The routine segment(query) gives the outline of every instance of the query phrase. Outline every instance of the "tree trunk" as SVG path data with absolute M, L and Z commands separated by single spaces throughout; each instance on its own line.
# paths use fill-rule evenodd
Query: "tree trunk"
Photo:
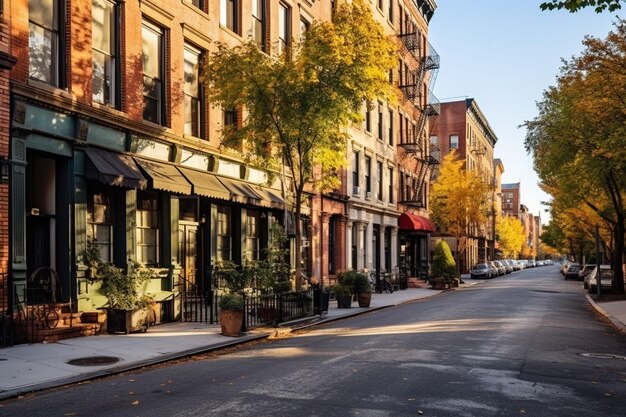
M 617 223 L 615 229 L 615 248 L 612 261 L 612 265 L 614 273 L 614 277 L 612 285 L 612 294 L 625 294 L 624 277 L 622 265 L 623 264 L 624 244 L 625 229 L 624 228 L 624 216 L 622 212 L 618 210 L 617 215 Z
M 295 195 L 295 212 L 294 216 L 295 228 L 295 271 L 296 277 L 295 281 L 296 285 L 296 290 L 301 292 L 302 288 L 302 279 L 301 256 L 301 221 L 300 223 L 301 215 L 301 198 L 303 191 L 302 187 L 297 187 Z

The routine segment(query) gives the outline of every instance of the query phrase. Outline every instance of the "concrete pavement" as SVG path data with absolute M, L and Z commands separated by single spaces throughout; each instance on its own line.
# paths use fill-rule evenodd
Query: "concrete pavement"
M 125 335 L 103 335 L 63 340 L 55 343 L 25 344 L 0 349 L 0 400 L 15 397 L 27 393 L 92 379 L 192 355 L 269 337 L 274 334 L 311 326 L 436 295 L 443 292 L 426 288 L 411 288 L 388 294 L 372 294 L 371 308 L 360 308 L 338 309 L 335 302 L 331 302 L 328 313 L 311 320 L 291 323 L 284 327 L 255 329 L 240 337 L 234 338 L 220 335 L 220 326 L 200 323 L 169 323 L 151 327 L 148 332 Z M 592 306 L 601 314 L 605 315 L 620 331 L 626 332 L 626 301 L 611 301 L 597 302 L 587 297 Z M 463 276 L 465 283 L 461 287 L 471 286 L 484 281 L 470 280 L 468 276 Z M 85 359 L 90 366 L 75 365 L 68 362 Z M 108 358 L 116 362 L 106 363 Z

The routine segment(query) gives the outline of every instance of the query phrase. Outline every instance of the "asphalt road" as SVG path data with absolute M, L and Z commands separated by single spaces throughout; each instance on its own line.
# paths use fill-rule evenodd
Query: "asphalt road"
M 372 416 L 549 416 L 626 417 L 626 359 L 626 336 L 617 333 L 587 306 L 580 282 L 564 281 L 555 266 L 527 270 L 427 299 L 343 320 L 283 339 L 259 343 L 216 355 L 209 355 L 88 383 L 36 394 L 0 404 L 0 416 L 165 416 L 172 417 L 195 416 Z

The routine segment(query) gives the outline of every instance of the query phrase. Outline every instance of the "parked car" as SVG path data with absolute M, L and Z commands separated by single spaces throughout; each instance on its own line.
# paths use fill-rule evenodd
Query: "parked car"
M 580 269 L 579 274 L 579 280 L 582 280 L 584 284 L 584 288 L 586 289 L 588 288 L 587 284 L 587 280 L 585 279 L 590 272 L 597 267 L 596 266 L 595 264 L 586 264 Z
M 484 278 L 488 279 L 492 278 L 492 270 L 488 264 L 484 263 L 480 263 L 470 270 L 470 277 L 473 279 Z
M 493 261 L 497 269 L 500 276 L 506 275 L 508 273 L 506 268 L 504 264 L 501 262 L 497 260 L 495 261 Z
M 597 292 L 597 276 L 599 270 L 600 277 L 600 281 L 601 289 L 603 288 L 610 289 L 612 286 L 613 275 L 613 271 L 610 265 L 600 265 L 600 268 L 593 269 L 586 277 L 588 291 L 592 294 Z
M 492 277 L 497 277 L 501 275 L 498 267 L 495 263 L 494 261 L 489 261 L 488 264 L 492 272 Z
M 576 280 L 579 278 L 580 264 L 576 263 L 570 263 L 564 275 L 566 280 L 570 278 L 572 278 Z

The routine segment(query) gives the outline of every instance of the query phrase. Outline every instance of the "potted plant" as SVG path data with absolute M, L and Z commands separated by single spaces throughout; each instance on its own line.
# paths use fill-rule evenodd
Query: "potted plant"
M 433 280 L 432 285 L 437 289 L 444 289 L 446 286 L 451 287 L 454 281 L 457 277 L 456 269 L 456 265 L 450 249 L 448 245 L 445 241 L 441 240 L 436 244 L 433 259 L 432 268 Z
M 245 302 L 243 297 L 243 293 L 248 281 L 248 274 L 237 267 L 237 265 L 230 261 L 220 261 L 216 266 L 214 270 L 214 278 L 225 287 L 226 291 L 219 296 L 218 304 L 219 310 L 219 318 L 222 335 L 229 336 L 240 336 L 243 323 L 243 315 L 245 307 Z
M 85 273 L 85 277 L 91 281 L 95 280 L 98 275 L 98 267 L 102 263 L 99 250 L 97 246 L 91 240 L 87 240 L 87 247 L 83 253 L 83 261 L 86 267 Z
M 338 308 L 351 308 L 352 298 L 351 288 L 340 283 L 337 283 L 331 286 L 331 292 L 335 294 L 336 299 Z
M 353 291 L 357 296 L 357 300 L 360 307 L 370 307 L 371 299 L 372 296 L 371 291 L 371 286 L 368 279 L 367 275 L 361 272 L 355 272 L 353 284 Z
M 111 333 L 122 332 L 126 334 L 133 331 L 146 331 L 150 322 L 154 322 L 153 302 L 152 298 L 145 295 L 140 296 L 139 291 L 142 284 L 156 276 L 154 272 L 147 268 L 143 268 L 136 261 L 129 264 L 126 271 L 111 264 L 99 262 L 96 278 L 101 281 L 99 292 L 107 298 L 107 331 Z

